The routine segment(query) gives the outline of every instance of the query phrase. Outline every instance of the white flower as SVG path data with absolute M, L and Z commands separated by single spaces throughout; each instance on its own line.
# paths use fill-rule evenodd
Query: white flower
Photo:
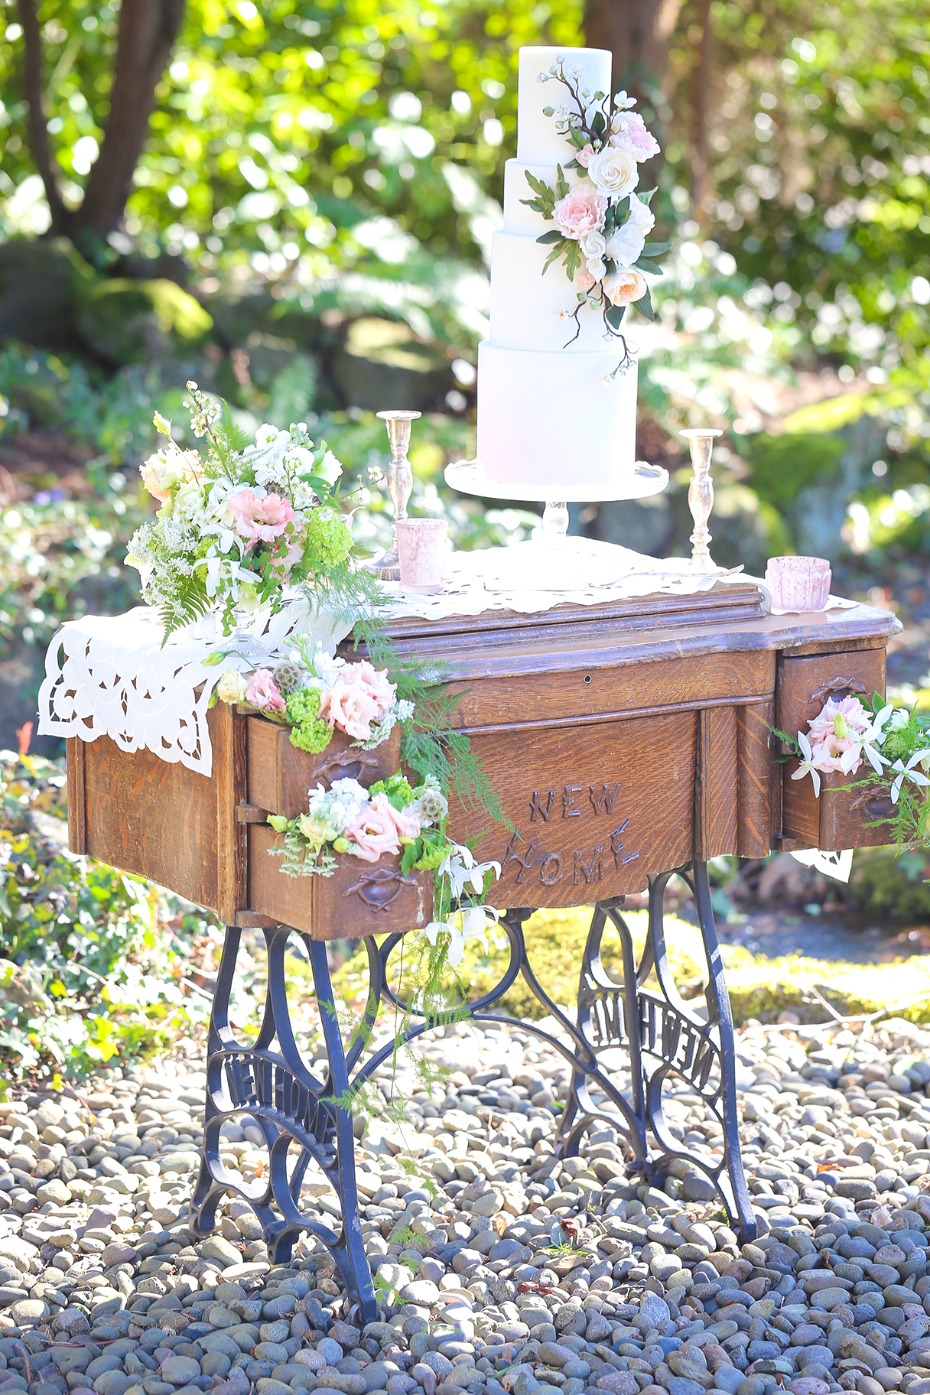
M 596 258 L 590 258 L 586 260 L 585 267 L 586 272 L 593 277 L 597 281 L 601 280 L 607 273 L 606 263 L 602 259 Z
M 890 763 L 879 748 L 888 734 L 884 729 L 886 723 L 893 718 L 895 710 L 892 704 L 888 704 L 878 712 L 866 728 L 861 734 L 861 750 L 876 773 L 881 774 L 883 768 Z
M 904 729 L 908 724 L 909 720 L 909 716 L 906 710 L 902 708 L 897 708 L 892 713 L 889 723 L 889 730 L 893 731 Z
M 612 198 L 619 198 L 631 193 L 636 188 L 638 181 L 638 169 L 636 160 L 629 151 L 606 146 L 590 157 L 587 169 L 587 175 L 599 193 Z
M 606 254 L 618 267 L 629 268 L 635 265 L 643 251 L 645 240 L 645 231 L 628 221 L 615 231 L 608 240 L 606 246 Z
M 604 256 L 607 244 L 603 234 L 599 231 L 593 230 L 580 239 L 579 246 L 586 259 L 600 259 Z
M 639 198 L 634 192 L 629 195 L 629 214 L 628 221 L 648 233 L 655 225 L 655 216 L 648 204 Z
M 340 462 L 331 450 L 327 450 L 321 460 L 314 469 L 314 473 L 329 484 L 334 485 L 344 471 Z
M 636 103 L 636 99 L 628 96 L 626 90 L 621 90 L 615 94 L 613 104 L 616 109 L 623 110 L 634 107 Z
M 497 878 L 501 873 L 501 863 L 494 861 L 477 864 L 474 856 L 468 848 L 462 845 L 452 844 L 453 851 L 444 859 L 438 870 L 440 876 L 447 877 L 451 895 L 456 898 L 461 896 L 467 885 L 477 894 L 483 892 L 486 873 L 493 869 Z
M 797 738 L 802 752 L 803 758 L 799 764 L 798 770 L 791 775 L 792 780 L 799 780 L 810 774 L 816 797 L 820 795 L 821 787 L 821 778 L 815 764 L 815 757 L 808 737 L 803 733 L 799 733 Z
M 447 953 L 448 963 L 454 967 L 460 963 L 463 957 L 466 945 L 469 940 L 479 940 L 487 953 L 488 948 L 486 936 L 490 919 L 492 924 L 498 917 L 498 912 L 489 907 L 470 907 L 456 914 L 452 919 L 445 921 L 431 921 L 421 932 L 434 947 L 440 934 L 449 937 L 449 947 Z
M 906 778 L 918 786 L 930 786 L 930 778 L 914 768 L 930 758 L 930 750 L 924 749 L 911 756 L 905 765 L 900 759 L 894 762 L 890 768 L 898 773 L 892 782 L 890 793 L 892 803 L 897 803 L 900 796 L 903 783 Z

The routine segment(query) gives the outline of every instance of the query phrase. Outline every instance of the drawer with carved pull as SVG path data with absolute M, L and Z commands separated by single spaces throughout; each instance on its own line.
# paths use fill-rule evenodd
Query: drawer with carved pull
M 878 822 L 888 817 L 892 807 L 889 800 L 873 787 L 846 788 L 870 769 L 864 761 L 855 777 L 832 771 L 821 775 L 821 792 L 818 798 L 809 776 L 800 781 L 791 778 L 799 766 L 792 759 L 783 766 L 781 835 L 783 842 L 830 851 L 881 844 L 893 841 L 888 826 Z M 885 648 L 876 648 L 798 657 L 783 655 L 779 659 L 776 694 L 776 728 L 792 736 L 807 729 L 829 698 L 840 700 L 849 694 L 858 697 L 869 707 L 874 694 L 885 692 Z

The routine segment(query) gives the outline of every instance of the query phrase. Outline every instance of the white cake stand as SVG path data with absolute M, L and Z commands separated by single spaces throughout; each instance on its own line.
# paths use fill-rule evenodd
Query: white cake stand
M 668 483 L 668 473 L 664 468 L 639 462 L 614 485 L 607 483 L 596 486 L 564 484 L 550 486 L 531 482 L 503 482 L 484 476 L 477 460 L 453 462 L 444 471 L 445 481 L 458 491 L 486 498 L 545 504 L 540 535 L 529 542 L 512 545 L 506 549 L 508 568 L 520 576 L 520 585 L 532 589 L 549 589 L 554 578 L 553 567 L 561 568 L 576 559 L 583 565 L 588 582 L 594 583 L 597 579 L 593 572 L 616 573 L 616 554 L 626 551 L 607 543 L 594 543 L 589 539 L 567 537 L 569 503 L 599 503 L 646 498 L 660 493 Z

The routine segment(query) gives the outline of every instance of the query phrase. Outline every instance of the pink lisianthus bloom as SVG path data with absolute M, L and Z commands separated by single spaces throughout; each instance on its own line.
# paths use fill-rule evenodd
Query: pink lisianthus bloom
M 838 737 L 832 732 L 822 740 L 812 745 L 813 754 L 812 763 L 815 768 L 823 773 L 838 771 L 848 774 L 855 774 L 862 762 L 861 744 L 852 736 Z
M 861 735 L 870 725 L 869 714 L 858 699 L 852 695 L 848 695 L 838 702 L 834 699 L 828 699 L 821 711 L 808 725 L 811 744 L 815 745 L 831 737 L 841 739 L 849 735 L 856 736 Z
M 603 230 L 607 202 L 589 181 L 583 180 L 554 204 L 553 217 L 558 229 L 565 238 L 580 240 L 590 232 Z
M 368 660 L 361 660 L 352 666 L 356 673 L 358 681 L 371 698 L 378 706 L 378 719 L 384 716 L 394 704 L 396 696 L 396 685 L 389 681 L 386 670 L 376 670 Z
M 331 687 L 323 693 L 318 714 L 329 723 L 330 727 L 338 727 L 354 740 L 363 741 L 370 738 L 372 724 L 378 721 L 383 714 L 378 703 L 365 684 L 355 673 L 356 665 L 348 665 L 336 675 Z
M 262 710 L 281 712 L 286 711 L 286 702 L 278 687 L 271 670 L 259 668 L 252 671 L 246 683 L 245 692 L 245 701 L 251 705 Z
M 380 794 L 373 797 L 343 834 L 349 841 L 349 852 L 367 862 L 376 863 L 384 853 L 397 855 L 400 851 L 399 836 L 393 816 L 395 812 L 384 795 Z
M 389 814 L 395 826 L 399 839 L 410 840 L 416 839 L 421 831 L 421 821 L 418 812 L 411 808 L 398 811 L 382 793 L 374 797 L 386 802 Z
M 295 511 L 284 496 L 273 493 L 262 493 L 251 488 L 242 488 L 231 494 L 228 500 L 229 509 L 236 515 L 235 526 L 239 535 L 248 541 L 250 545 L 260 541 L 271 542 L 280 536 L 295 517 Z

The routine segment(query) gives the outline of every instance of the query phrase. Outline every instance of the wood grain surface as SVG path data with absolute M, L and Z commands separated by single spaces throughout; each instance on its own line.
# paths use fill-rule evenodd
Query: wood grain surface
M 778 761 L 771 725 L 794 733 L 816 712 L 828 692 L 884 690 L 885 643 L 898 624 L 888 613 L 860 606 L 813 616 L 763 616 L 756 587 L 742 582 L 693 597 L 653 597 L 596 607 L 563 607 L 530 617 L 488 611 L 483 616 L 398 623 L 396 641 L 403 655 L 425 654 L 460 694 L 458 713 L 511 824 L 489 827 L 483 815 L 453 802 L 452 833 L 477 840 L 477 854 L 503 862 L 503 877 L 492 898 L 499 907 L 568 906 L 641 890 L 649 874 L 725 852 L 762 857 L 773 845 L 852 847 L 887 840 L 886 831 L 869 827 L 877 812 L 871 800 L 832 788 L 844 778 L 829 776 L 821 802 Z M 300 813 L 310 787 L 350 774 L 366 783 L 399 767 L 397 739 L 372 753 L 356 752 L 340 739 L 319 758 L 291 746 L 286 730 L 256 716 L 219 707 L 208 715 L 214 748 L 214 776 L 202 777 L 144 751 L 126 755 L 107 739 L 68 742 L 71 846 L 158 882 L 242 925 L 279 919 L 315 935 L 354 935 L 421 924 L 430 912 L 429 876 L 397 889 L 389 879 L 359 876 L 367 865 L 352 858 L 334 879 L 288 879 L 268 851 L 275 835 L 262 823 L 267 812 Z

